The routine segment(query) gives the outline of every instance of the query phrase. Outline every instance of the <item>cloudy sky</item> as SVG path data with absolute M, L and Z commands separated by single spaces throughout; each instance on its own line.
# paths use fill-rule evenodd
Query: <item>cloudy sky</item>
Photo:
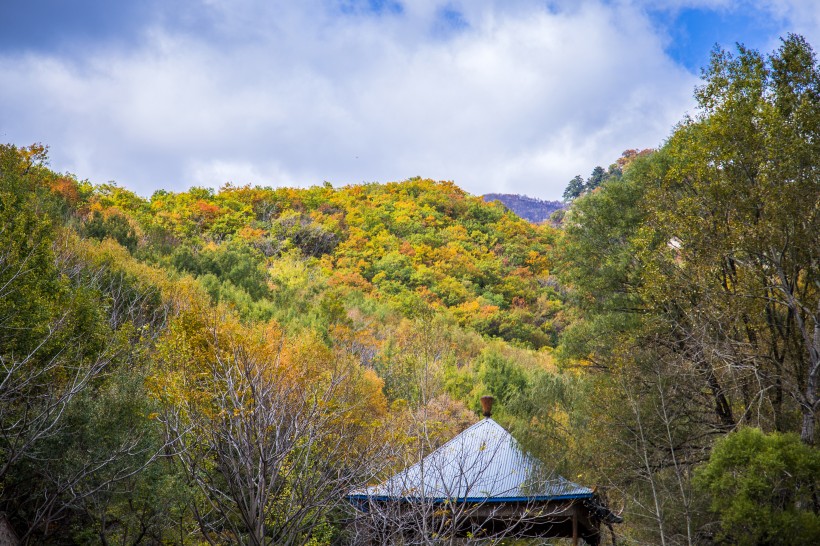
M 402 180 L 414 176 L 452 180 L 471 193 L 509 192 L 556 200 L 574 174 L 588 175 L 596 164 L 609 165 L 627 148 L 658 147 L 685 113 L 694 113 L 693 89 L 715 43 L 731 50 L 737 41 L 766 53 L 778 47 L 780 37 L 791 31 L 803 34 L 816 48 L 820 47 L 820 3 L 815 0 L 288 0 L 24 0 L 0 3 L 0 141 L 20 145 L 41 142 L 50 146 L 51 167 L 97 183 L 113 181 L 146 197 L 159 188 L 181 191 L 195 185 L 216 188 L 226 183 L 306 187 L 328 181 L 335 185 Z

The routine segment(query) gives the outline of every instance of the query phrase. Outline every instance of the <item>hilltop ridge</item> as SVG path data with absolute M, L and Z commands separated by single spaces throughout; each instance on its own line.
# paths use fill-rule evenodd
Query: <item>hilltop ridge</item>
M 525 195 L 490 193 L 481 197 L 487 202 L 499 201 L 506 207 L 521 218 L 533 223 L 542 223 L 548 220 L 553 213 L 564 208 L 565 204 L 560 201 L 549 201 L 531 197 Z

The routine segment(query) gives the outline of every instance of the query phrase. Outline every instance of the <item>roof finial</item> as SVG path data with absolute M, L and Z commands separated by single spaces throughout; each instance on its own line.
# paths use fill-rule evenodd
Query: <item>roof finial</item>
M 492 406 L 494 401 L 494 397 L 489 395 L 485 395 L 480 399 L 484 416 L 488 418 L 492 415 Z

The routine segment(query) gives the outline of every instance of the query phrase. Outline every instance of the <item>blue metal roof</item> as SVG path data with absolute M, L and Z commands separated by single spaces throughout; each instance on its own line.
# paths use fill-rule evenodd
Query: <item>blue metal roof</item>
M 593 490 L 574 483 L 554 474 L 539 460 L 525 453 L 510 433 L 490 418 L 486 418 L 465 430 L 414 465 L 408 467 L 379 485 L 352 492 L 350 498 L 381 500 L 397 499 L 464 500 L 471 502 L 506 502 L 592 498 Z

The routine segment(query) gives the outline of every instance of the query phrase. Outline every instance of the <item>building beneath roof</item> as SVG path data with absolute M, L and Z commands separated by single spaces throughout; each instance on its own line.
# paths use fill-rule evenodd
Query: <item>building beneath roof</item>
M 492 397 L 483 397 L 485 419 L 467 429 L 419 461 L 409 466 L 378 485 L 351 492 L 348 498 L 359 512 L 356 522 L 356 541 L 374 544 L 428 544 L 440 542 L 478 542 L 504 538 L 572 538 L 575 545 L 580 539 L 591 545 L 600 544 L 602 523 L 609 525 L 623 521 L 603 505 L 593 489 L 581 486 L 556 475 L 541 461 L 524 452 L 511 434 L 490 418 Z

